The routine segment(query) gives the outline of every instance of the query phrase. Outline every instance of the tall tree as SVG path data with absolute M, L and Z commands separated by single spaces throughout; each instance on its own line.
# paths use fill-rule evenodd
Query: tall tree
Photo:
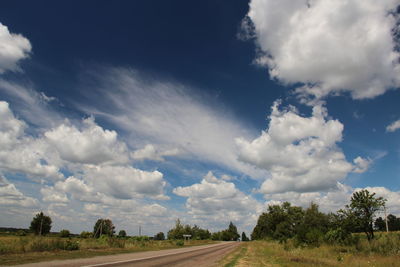
M 102 235 L 104 235 L 113 236 L 115 232 L 115 227 L 110 219 L 98 219 L 94 226 L 94 231 L 93 229 L 94 237 L 98 238 Z
M 243 241 L 249 241 L 248 237 L 246 236 L 245 232 L 242 232 L 241 239 Z
M 165 236 L 163 232 L 161 232 L 157 233 L 154 237 L 154 240 L 165 240 Z
M 382 217 L 378 217 L 375 221 L 374 225 L 376 230 L 381 231 L 386 231 L 386 225 L 385 221 Z
M 381 210 L 384 207 L 386 200 L 381 197 L 375 197 L 375 193 L 371 193 L 367 190 L 364 189 L 353 193 L 352 198 L 351 196 L 350 205 L 346 207 L 349 208 L 352 214 L 354 214 L 355 219 L 355 223 L 366 233 L 368 240 L 372 240 L 374 237 L 373 220 L 377 211 Z
M 30 230 L 36 234 L 37 235 L 44 235 L 50 232 L 51 226 L 52 221 L 50 217 L 43 214 L 43 212 L 39 212 L 41 213 L 36 214 L 36 216 L 32 219 L 30 227 Z

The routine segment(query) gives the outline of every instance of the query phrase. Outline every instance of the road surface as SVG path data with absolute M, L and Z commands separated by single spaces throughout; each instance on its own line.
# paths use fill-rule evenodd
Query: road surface
M 80 266 L 91 267 L 114 266 L 138 266 L 142 267 L 169 266 L 190 266 L 201 267 L 216 266 L 217 262 L 239 245 L 239 242 L 225 242 L 217 244 L 199 246 L 184 248 L 142 252 L 103 256 L 99 256 L 91 258 L 64 260 L 60 260 L 52 261 L 20 265 L 18 266 L 31 267 L 47 267 L 54 266 L 71 267 Z

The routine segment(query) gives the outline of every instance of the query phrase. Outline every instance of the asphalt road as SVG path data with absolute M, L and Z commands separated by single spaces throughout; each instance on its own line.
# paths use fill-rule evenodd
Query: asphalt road
M 55 266 L 70 267 L 81 266 L 90 267 L 113 266 L 138 266 L 142 267 L 169 266 L 184 266 L 203 267 L 216 266 L 217 262 L 239 245 L 239 242 L 224 242 L 218 244 L 199 246 L 185 248 L 143 252 L 94 257 L 92 258 L 65 260 L 60 260 L 52 261 L 20 265 L 18 266 L 33 267 L 46 267 Z

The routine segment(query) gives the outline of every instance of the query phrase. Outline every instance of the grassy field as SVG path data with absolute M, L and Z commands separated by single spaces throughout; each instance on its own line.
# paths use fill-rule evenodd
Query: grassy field
M 133 239 L 103 238 L 96 239 L 92 238 L 81 238 L 77 237 L 67 238 L 62 238 L 53 236 L 49 237 L 38 237 L 30 235 L 26 236 L 2 235 L 0 238 L 0 265 L 10 265 L 51 260 L 58 259 L 67 259 L 89 257 L 122 253 L 167 249 L 176 248 L 186 246 L 193 246 L 214 243 L 214 241 L 206 240 L 195 240 L 184 243 L 181 241 L 171 241 L 167 240 L 161 241 L 138 241 Z
M 230 267 L 236 266 L 239 267 L 249 266 L 253 267 L 262 266 L 293 266 L 297 267 L 316 266 L 374 266 L 379 267 L 400 266 L 400 248 L 397 243 L 393 244 L 384 234 L 374 242 L 370 243 L 364 239 L 356 246 L 349 247 L 333 245 L 322 245 L 316 248 L 296 248 L 289 243 L 285 244 L 281 244 L 275 241 L 258 241 L 244 242 L 232 253 L 228 255 L 220 262 L 219 266 Z M 400 238 L 400 235 L 392 235 L 391 238 L 396 239 Z

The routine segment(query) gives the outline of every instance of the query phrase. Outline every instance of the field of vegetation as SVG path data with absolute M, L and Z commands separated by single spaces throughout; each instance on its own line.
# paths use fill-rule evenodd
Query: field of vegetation
M 273 240 L 264 240 L 247 242 L 243 242 L 237 249 L 222 260 L 219 265 L 226 267 L 231 267 L 235 266 L 240 267 L 249 266 L 253 267 L 262 266 L 292 266 L 296 267 L 317 266 L 372 266 L 379 267 L 400 266 L 400 232 L 395 233 L 377 233 L 375 240 L 369 241 L 362 235 L 357 244 L 353 246 L 335 245 L 323 244 L 317 247 L 296 246 L 290 239 L 286 242 L 281 242 Z
M 146 237 L 129 237 L 125 238 L 109 237 L 104 235 L 99 238 L 90 238 L 75 237 L 63 238 L 56 235 L 39 236 L 29 235 L 24 236 L 8 235 L 0 235 L 0 265 L 9 265 L 58 259 L 65 259 L 89 257 L 112 254 L 156 250 L 167 249 L 207 244 L 214 242 L 209 240 L 193 240 L 185 242 L 181 240 L 151 240 Z

